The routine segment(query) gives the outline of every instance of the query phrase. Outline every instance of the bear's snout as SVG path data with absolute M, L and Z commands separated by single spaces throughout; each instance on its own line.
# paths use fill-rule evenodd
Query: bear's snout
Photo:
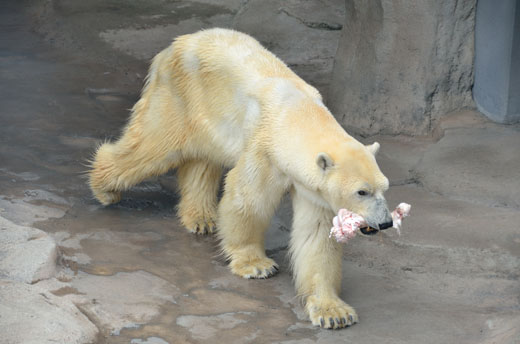
M 369 226 L 361 228 L 360 229 L 361 233 L 365 235 L 373 235 L 380 231 L 381 230 L 385 230 L 393 226 L 393 221 L 389 221 L 389 222 L 382 223 L 378 225 L 378 228 L 369 227 Z
M 384 230 L 389 228 L 393 226 L 393 221 L 388 221 L 390 222 L 386 222 L 378 225 L 378 226 L 380 230 Z

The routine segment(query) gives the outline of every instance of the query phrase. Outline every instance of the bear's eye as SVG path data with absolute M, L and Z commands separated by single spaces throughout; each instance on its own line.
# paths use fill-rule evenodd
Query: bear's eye
M 368 192 L 364 190 L 359 190 L 358 193 L 358 195 L 363 196 L 369 195 L 368 194 Z

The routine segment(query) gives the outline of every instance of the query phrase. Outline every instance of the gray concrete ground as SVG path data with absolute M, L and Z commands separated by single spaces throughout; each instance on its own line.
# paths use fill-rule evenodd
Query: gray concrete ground
M 520 127 L 493 124 L 471 109 L 452 114 L 442 121 L 431 137 L 371 137 L 363 141 L 378 140 L 382 146 L 378 161 L 392 184 L 387 196 L 391 207 L 404 200 L 412 205 L 412 215 L 406 222 L 400 237 L 390 231 L 374 237 L 357 237 L 345 246 L 342 297 L 357 309 L 361 322 L 345 330 L 333 331 L 311 327 L 295 294 L 286 257 L 291 215 L 289 203 L 284 201 L 272 223 L 267 240 L 268 253 L 281 264 L 281 273 L 267 280 L 245 280 L 232 275 L 219 255 L 215 237 L 195 237 L 179 226 L 173 210 L 178 202 L 173 174 L 148 181 L 125 193 L 120 204 L 103 208 L 92 199 L 82 174 L 87 160 L 97 143 L 117 136 L 137 96 L 147 69 L 145 60 L 167 43 L 173 35 L 216 25 L 237 26 L 250 9 L 242 1 L 154 2 L 133 3 L 113 0 L 81 2 L 7 2 L 0 12 L 0 312 L 1 343 L 272 343 L 520 343 L 520 203 L 518 170 L 520 166 Z M 329 5 L 300 11 L 299 1 L 288 1 L 286 7 L 276 9 L 277 20 L 291 29 L 282 39 L 293 44 L 285 50 L 278 44 L 275 26 L 263 37 L 260 28 L 251 27 L 268 47 L 292 62 L 294 68 L 326 92 L 337 33 L 333 14 L 341 17 L 340 1 L 324 1 Z M 309 33 L 300 44 L 292 41 L 289 32 Z

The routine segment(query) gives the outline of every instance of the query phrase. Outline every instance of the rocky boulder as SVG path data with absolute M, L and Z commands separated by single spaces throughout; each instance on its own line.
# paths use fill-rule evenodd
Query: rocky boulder
M 53 238 L 46 233 L 38 229 L 24 226 L 20 226 L 0 216 L 0 278 L 4 278 L 27 283 L 33 283 L 54 276 L 56 268 L 56 262 L 58 254 L 57 246 Z
M 0 280 L 0 327 L 2 331 L 2 343 L 38 344 L 47 343 L 63 343 L 74 344 L 95 342 L 98 331 L 95 325 L 90 322 L 86 316 L 77 309 L 75 305 L 65 298 L 56 296 L 37 285 L 30 285 L 19 282 L 4 280 Z

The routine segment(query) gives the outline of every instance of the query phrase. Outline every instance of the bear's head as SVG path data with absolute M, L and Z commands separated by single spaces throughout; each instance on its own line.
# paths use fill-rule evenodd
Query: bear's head
M 322 199 L 336 212 L 343 207 L 364 217 L 369 226 L 375 229 L 383 230 L 392 226 L 392 218 L 383 194 L 389 187 L 388 180 L 379 169 L 375 156 L 380 148 L 378 143 L 366 146 L 353 139 L 329 152 L 325 151 L 318 153 L 315 160 L 320 176 L 317 189 Z M 365 234 L 369 233 L 362 230 Z

